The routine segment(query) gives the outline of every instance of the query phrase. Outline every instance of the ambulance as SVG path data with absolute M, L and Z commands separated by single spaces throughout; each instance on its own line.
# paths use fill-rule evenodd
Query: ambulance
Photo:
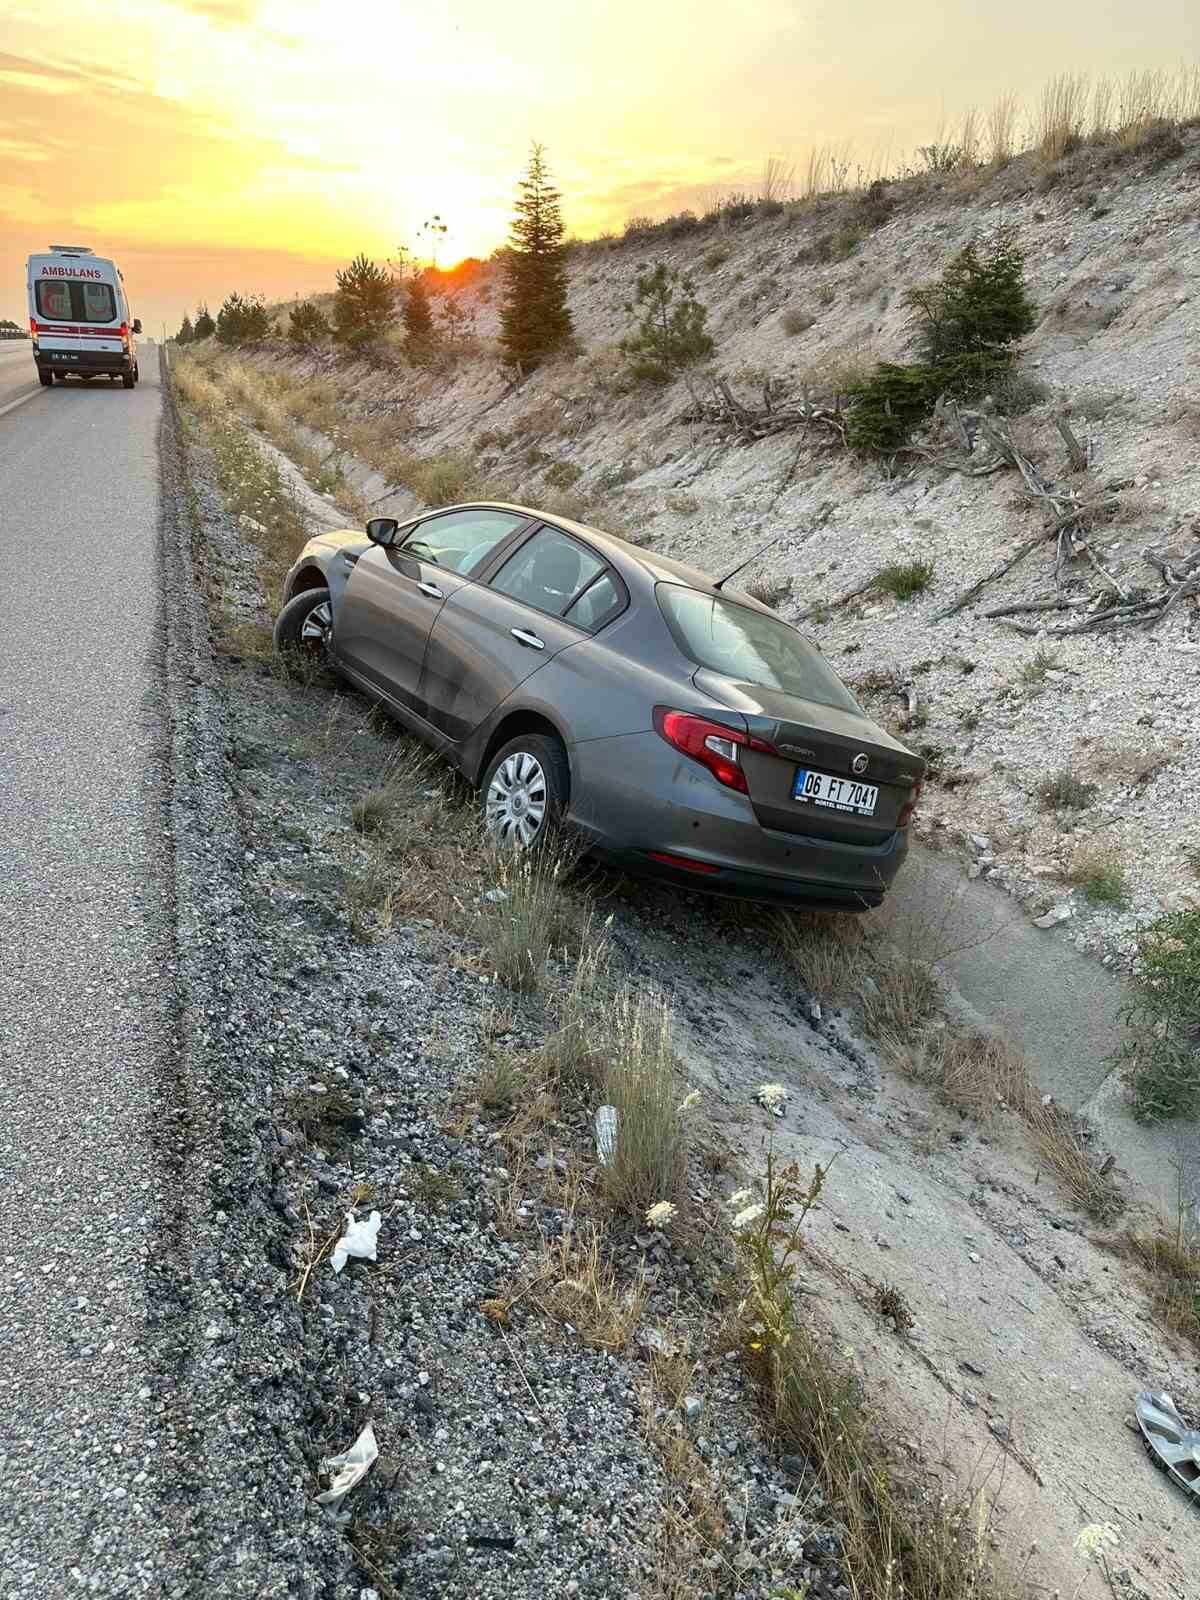
M 119 378 L 125 388 L 132 389 L 140 377 L 134 336 L 141 332 L 141 321 L 131 318 L 123 278 L 115 263 L 82 246 L 51 245 L 49 253 L 30 255 L 27 265 L 28 304 L 33 351 L 39 379 L 46 388 L 73 375 L 86 381 L 98 377 Z

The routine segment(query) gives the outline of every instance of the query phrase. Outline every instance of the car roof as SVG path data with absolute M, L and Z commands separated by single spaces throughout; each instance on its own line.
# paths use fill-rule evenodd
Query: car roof
M 589 542 L 604 552 L 624 576 L 630 576 L 630 569 L 638 569 L 650 583 L 673 582 L 708 593 L 717 593 L 715 581 L 711 574 L 682 562 L 654 553 L 619 536 L 555 513 L 513 503 L 490 501 L 468 503 L 442 508 L 435 515 L 451 511 L 488 509 L 510 511 L 560 528 Z M 757 609 L 765 609 L 751 598 L 748 603 Z

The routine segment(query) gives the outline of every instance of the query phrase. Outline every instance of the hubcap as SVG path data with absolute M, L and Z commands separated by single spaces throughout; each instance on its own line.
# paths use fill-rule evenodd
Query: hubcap
M 527 752 L 516 751 L 506 757 L 493 774 L 485 799 L 485 819 L 488 830 L 499 841 L 529 847 L 543 829 L 548 805 L 548 788 L 544 771 L 537 759 Z
M 326 644 L 332 621 L 330 602 L 323 602 L 311 609 L 305 617 L 300 630 L 300 640 L 303 647 L 312 650 L 319 649 Z

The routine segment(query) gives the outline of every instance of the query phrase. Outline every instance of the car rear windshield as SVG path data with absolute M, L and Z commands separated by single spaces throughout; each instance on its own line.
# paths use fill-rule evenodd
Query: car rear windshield
M 738 682 L 778 690 L 807 700 L 853 712 L 861 709 L 812 644 L 786 623 L 726 599 L 673 584 L 660 584 L 657 590 L 660 607 L 678 646 L 692 662 Z
M 35 286 L 36 302 L 39 315 L 49 321 L 66 321 L 78 323 L 107 323 L 116 320 L 116 305 L 112 287 L 106 283 L 56 279 L 38 279 Z

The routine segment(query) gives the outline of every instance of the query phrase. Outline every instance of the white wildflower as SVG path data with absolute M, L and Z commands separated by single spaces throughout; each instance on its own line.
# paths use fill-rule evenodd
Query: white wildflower
M 701 1095 L 699 1090 L 692 1090 L 679 1105 L 677 1114 L 681 1115 L 693 1109 L 701 1100 Z
M 728 1197 L 728 1203 L 731 1207 L 738 1208 L 744 1207 L 752 1197 L 752 1191 L 746 1187 L 735 1192 Z
M 762 1216 L 765 1208 L 762 1204 L 753 1204 L 740 1211 L 733 1219 L 734 1230 L 740 1230 L 749 1226 Z
M 649 1208 L 645 1214 L 645 1219 L 648 1225 L 657 1228 L 667 1225 L 674 1219 L 677 1209 L 675 1205 L 668 1201 L 660 1201 Z
M 761 1106 L 777 1115 L 782 1115 L 784 1103 L 787 1097 L 787 1090 L 784 1085 L 777 1083 L 767 1083 L 760 1086 L 756 1092 L 754 1097 Z
M 1106 1546 L 1116 1546 L 1120 1541 L 1120 1530 L 1110 1522 L 1088 1524 L 1080 1532 L 1075 1541 L 1075 1548 L 1085 1555 L 1103 1554 Z

